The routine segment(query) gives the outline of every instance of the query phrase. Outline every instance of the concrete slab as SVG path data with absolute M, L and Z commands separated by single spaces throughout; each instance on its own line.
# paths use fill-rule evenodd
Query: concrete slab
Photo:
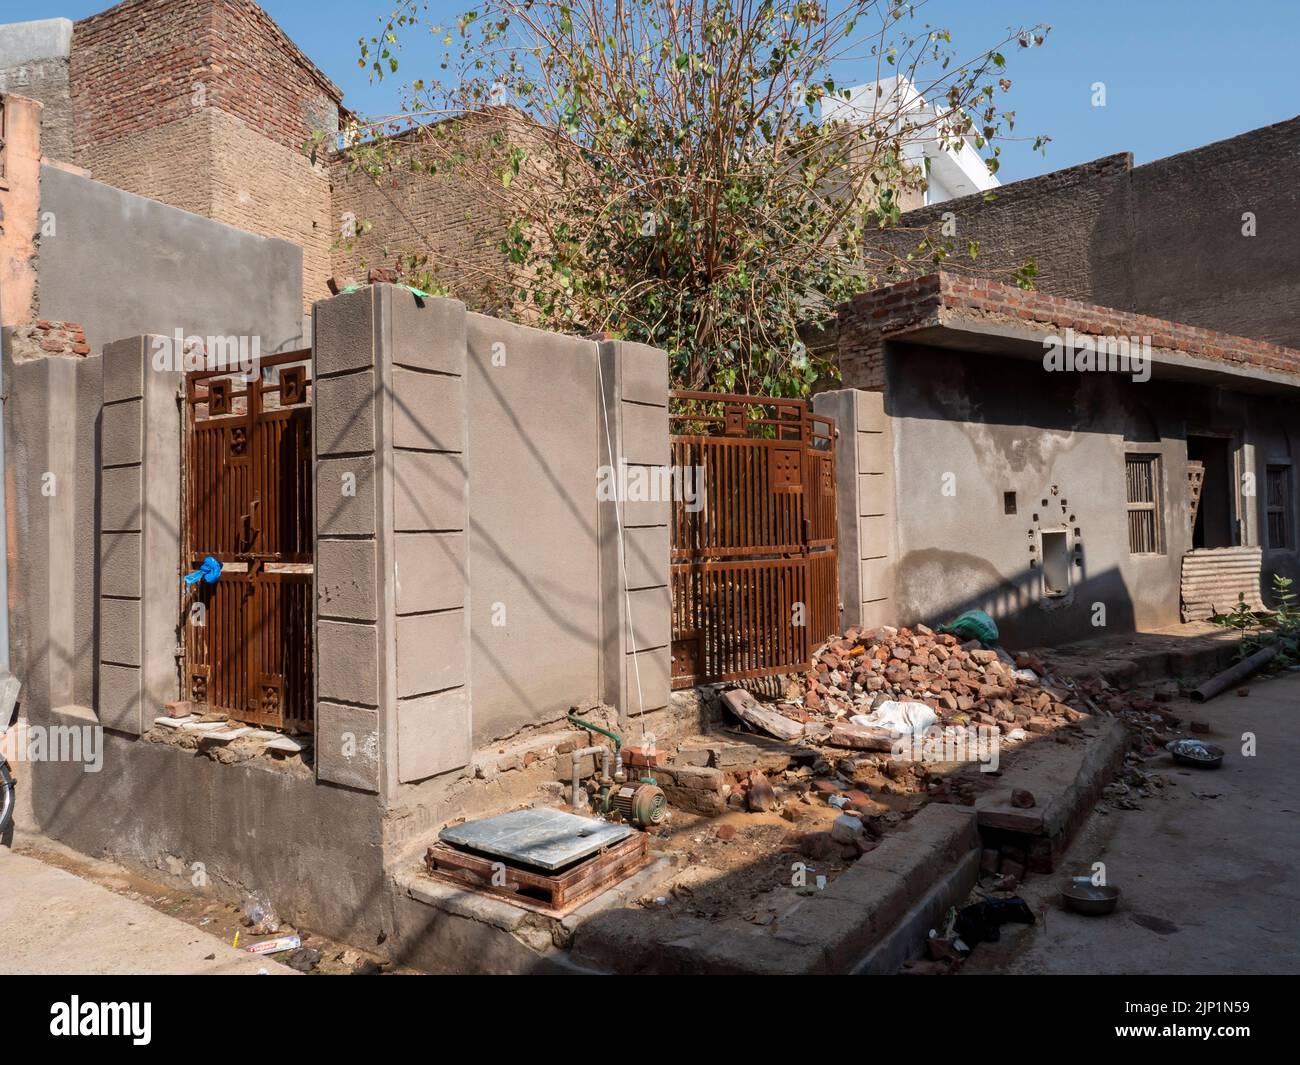
M 237 727 L 235 728 L 221 729 L 208 732 L 204 739 L 208 741 L 213 741 L 223 744 L 228 743 L 242 736 L 246 736 L 254 730 L 248 727 Z
M 274 739 L 268 740 L 265 745 L 267 750 L 279 751 L 292 754 L 303 752 L 310 744 L 291 736 L 277 735 Z

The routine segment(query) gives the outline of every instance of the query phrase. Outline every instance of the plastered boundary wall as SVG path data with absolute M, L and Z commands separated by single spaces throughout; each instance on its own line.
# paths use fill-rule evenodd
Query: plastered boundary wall
M 663 354 L 647 347 L 564 338 L 468 314 L 455 300 L 416 301 L 405 289 L 376 285 L 317 304 L 316 425 L 318 727 L 315 780 L 245 764 L 225 765 L 140 738 L 167 699 L 177 697 L 180 376 L 153 368 L 148 335 L 106 345 L 103 357 L 36 359 L 5 370 L 11 389 L 8 418 L 15 669 L 26 672 L 22 711 L 28 723 L 104 724 L 104 770 L 87 774 L 79 762 L 42 762 L 27 768 L 20 824 L 86 852 L 149 867 L 168 856 L 205 863 L 218 894 L 265 890 L 288 918 L 343 939 L 371 936 L 383 919 L 383 813 L 424 804 L 470 776 L 480 705 L 500 712 L 485 725 L 499 737 L 558 722 L 571 705 L 591 696 L 619 705 L 625 719 L 636 712 L 636 674 L 646 711 L 668 705 L 668 502 L 601 503 L 596 472 L 609 454 L 648 467 L 667 460 L 667 365 Z M 492 671 L 508 654 L 475 655 L 475 626 L 515 649 L 513 672 Z M 583 541 L 552 520 L 562 510 L 591 534 Z M 550 603 L 557 587 L 572 597 L 558 609 L 530 611 L 519 604 Z M 508 623 L 493 628 L 490 593 L 506 602 Z M 51 499 L 39 490 L 47 472 L 59 489 Z M 490 375 L 509 366 L 522 371 L 507 383 Z M 490 361 L 499 343 L 506 346 L 506 365 Z M 349 495 L 341 493 L 344 472 L 355 474 Z M 618 553 L 620 524 L 628 550 Z
M 418 299 L 401 287 L 378 284 L 320 302 L 315 306 L 316 368 L 315 417 L 317 537 L 317 769 L 320 779 L 380 794 L 390 806 L 399 803 L 405 787 L 466 768 L 475 747 L 563 717 L 569 706 L 594 697 L 616 704 L 622 714 L 664 707 L 669 695 L 668 501 L 618 504 L 597 498 L 599 466 L 610 464 L 665 465 L 668 461 L 667 366 L 664 354 L 635 344 L 586 342 L 468 313 L 458 300 Z M 624 525 L 628 551 L 619 558 L 619 524 Z

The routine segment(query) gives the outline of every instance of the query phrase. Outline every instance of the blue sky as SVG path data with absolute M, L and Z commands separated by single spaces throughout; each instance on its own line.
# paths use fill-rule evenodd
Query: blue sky
M 1004 183 L 1129 149 L 1141 163 L 1300 114 L 1300 93 L 1296 92 L 1294 42 L 1300 39 L 1300 4 L 1289 0 L 1102 0 L 927 0 L 923 21 L 949 28 L 962 55 L 978 51 L 1000 39 L 1008 27 L 1045 22 L 1053 27 L 1043 50 L 1008 50 L 1013 88 L 1004 103 L 1017 112 L 1017 131 L 1026 141 L 1003 143 L 1000 177 Z M 346 104 L 363 113 L 384 114 L 395 112 L 397 84 L 371 85 L 356 63 L 358 36 L 373 33 L 391 0 L 261 0 L 263 6 L 344 91 Z M 109 0 L 0 0 L 0 20 L 55 17 L 81 18 L 112 5 Z M 473 7 L 472 0 L 431 0 L 431 8 L 451 14 Z M 1106 84 L 1107 106 L 1092 107 L 1092 84 L 1100 80 Z M 1031 150 L 1032 137 L 1040 132 L 1053 138 L 1045 156 Z M 417 76 L 417 54 L 411 52 L 401 75 Z M 847 84 L 868 79 L 849 68 L 840 75 Z

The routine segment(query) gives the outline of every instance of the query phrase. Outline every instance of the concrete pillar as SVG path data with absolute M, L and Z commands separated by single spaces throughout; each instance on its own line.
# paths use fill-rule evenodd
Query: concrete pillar
M 317 303 L 314 314 L 315 358 L 314 428 L 317 522 L 316 576 L 317 596 L 317 773 L 324 780 L 391 796 L 399 786 L 467 765 L 470 759 L 467 516 L 465 364 L 465 308 L 460 302 L 438 299 L 419 301 L 403 288 L 380 284 Z
M 670 499 L 605 501 L 600 504 L 600 531 L 603 700 L 617 707 L 624 724 L 639 713 L 667 706 L 671 685 Z M 665 352 L 640 344 L 609 340 L 599 345 L 602 386 L 601 463 L 662 472 L 670 463 L 668 408 L 668 364 Z
M 68 350 L 54 355 L 34 341 L 33 330 L 4 330 L 5 450 L 4 484 L 9 589 L 6 597 L 12 630 L 11 669 L 25 684 L 21 703 L 30 721 L 32 711 L 68 706 L 92 707 L 98 665 L 96 657 L 98 494 L 97 428 L 102 400 L 100 358 L 84 358 Z
M 891 420 L 884 408 L 884 392 L 846 389 L 817 394 L 814 398 L 814 412 L 835 418 L 837 430 L 836 447 L 838 540 L 842 629 L 857 624 L 869 626 L 894 623 L 895 505 L 895 490 Z
M 178 697 L 177 653 L 180 617 L 180 464 L 182 421 L 178 398 L 184 373 L 151 365 L 155 339 L 168 345 L 166 338 L 138 337 L 106 345 L 103 354 L 103 400 L 100 431 L 99 649 L 98 714 L 103 726 L 136 736 L 147 730 L 166 702 Z

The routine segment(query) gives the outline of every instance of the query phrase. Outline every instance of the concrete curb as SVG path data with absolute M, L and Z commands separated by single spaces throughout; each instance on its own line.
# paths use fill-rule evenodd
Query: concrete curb
M 1053 855 L 1058 855 L 1100 797 L 1103 789 L 1122 764 L 1128 741 L 1126 730 L 1118 719 L 1092 716 L 1083 727 L 1091 733 L 1084 748 L 1047 746 L 1048 740 L 1039 740 L 1037 749 L 1024 752 L 1030 756 L 1004 774 L 997 789 L 986 794 L 975 805 L 980 830 L 1000 830 L 1047 838 Z M 1009 800 L 1014 789 L 1025 789 L 1035 796 L 1036 806 L 1027 810 L 1013 807 Z

